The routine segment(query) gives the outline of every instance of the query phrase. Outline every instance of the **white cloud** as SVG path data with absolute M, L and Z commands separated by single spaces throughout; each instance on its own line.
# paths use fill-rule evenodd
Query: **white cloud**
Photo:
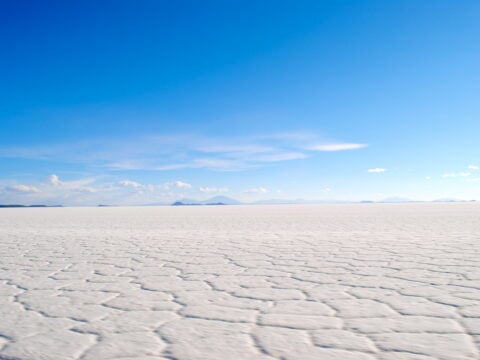
M 89 139 L 81 140 L 76 143 L 50 144 L 46 146 L 0 148 L 0 157 L 23 158 L 34 159 L 40 161 L 47 159 L 85 166 L 101 167 L 107 171 L 126 170 L 148 170 L 169 171 L 188 168 L 197 169 L 201 168 L 222 171 L 237 171 L 264 166 L 269 163 L 297 160 L 312 156 L 319 151 L 331 152 L 360 149 L 368 145 L 354 142 L 326 141 L 319 134 L 291 132 L 281 134 L 261 134 L 239 137 L 204 137 L 196 135 L 182 134 L 174 134 L 158 136 L 150 135 L 137 138 L 119 138 L 108 141 L 101 139 Z M 49 184 L 53 186 L 60 186 L 61 180 L 55 175 L 50 175 Z
M 457 173 L 446 173 L 441 176 L 444 178 L 451 178 L 464 177 L 468 177 L 472 174 L 469 172 L 459 172 Z
M 241 144 L 236 145 L 226 144 L 228 145 L 221 144 L 217 144 L 213 145 L 200 146 L 197 150 L 208 153 L 249 153 L 247 154 L 256 153 L 262 153 L 274 151 L 277 149 L 270 146 L 257 145 Z
M 332 191 L 332 189 L 328 187 L 326 187 L 320 190 L 322 193 L 328 193 Z
M 471 170 L 479 170 L 480 168 L 479 166 L 471 164 L 471 165 L 468 166 L 468 169 Z
M 353 150 L 360 149 L 364 148 L 368 146 L 368 144 L 350 143 L 333 143 L 329 144 L 322 144 L 313 146 L 308 149 L 318 151 L 332 152 L 339 151 Z
M 150 191 L 154 191 L 158 189 L 163 190 L 169 190 L 173 188 L 184 189 L 191 189 L 192 185 L 188 183 L 181 181 L 168 182 L 163 184 L 156 185 L 150 184 L 145 185 L 138 182 L 133 181 L 129 180 L 123 180 L 117 183 L 124 187 L 130 187 L 138 190 L 143 189 Z
M 139 189 L 145 187 L 141 184 L 137 182 L 129 180 L 121 180 L 123 181 L 119 181 L 118 184 L 124 187 L 131 187 L 137 189 Z
M 23 193 L 40 193 L 41 191 L 40 189 L 34 186 L 32 186 L 19 184 L 17 185 L 13 185 L 7 188 L 7 190 Z
M 169 203 L 174 199 L 185 197 L 185 194 L 174 193 L 172 189 L 182 190 L 191 189 L 192 185 L 186 182 L 178 180 L 158 185 L 149 185 L 127 179 L 120 181 L 96 183 L 91 186 L 85 184 L 96 181 L 92 179 L 79 179 L 64 181 L 56 175 L 52 174 L 44 181 L 37 184 L 29 185 L 13 185 L 5 184 L 0 190 L 0 203 L 25 203 L 28 199 L 28 203 L 54 205 L 58 204 L 67 205 L 93 205 L 100 204 L 123 205 L 159 203 Z M 172 191 L 165 189 L 170 187 Z
M 427 180 L 431 180 L 431 176 L 426 176 L 425 179 Z
M 262 162 L 273 162 L 286 161 L 291 160 L 304 159 L 308 157 L 308 155 L 300 152 L 276 152 L 278 153 L 262 155 L 257 157 L 257 161 Z
M 48 181 L 49 184 L 55 186 L 59 186 L 61 185 L 61 181 L 60 181 L 58 176 L 54 174 L 53 174 L 49 176 L 47 181 Z
M 148 185 L 147 187 L 151 190 L 155 189 L 156 188 L 164 190 L 169 190 L 173 188 L 184 189 L 191 189 L 192 185 L 188 183 L 181 181 L 175 181 L 173 182 L 168 182 L 163 184 L 157 185 Z
M 228 192 L 229 189 L 225 187 L 219 187 L 221 188 L 215 187 L 200 187 L 199 190 L 204 193 L 219 193 Z
M 387 169 L 383 168 L 372 168 L 367 170 L 368 173 L 383 173 L 387 171 Z
M 226 171 L 231 170 L 242 170 L 246 168 L 251 167 L 251 165 L 244 161 L 240 159 L 233 159 L 211 158 L 198 158 L 193 160 L 191 164 L 186 166 L 190 168 L 206 168 L 214 170 Z
M 74 190 L 76 191 L 84 193 L 97 193 L 97 189 L 90 187 L 81 187 L 77 189 Z
M 287 132 L 262 135 L 257 136 L 254 138 L 261 139 L 269 139 L 285 141 L 285 140 L 289 141 L 291 140 L 300 141 L 313 140 L 319 137 L 316 134 L 308 132 L 302 132 L 296 131 L 298 132 Z
M 268 190 L 266 188 L 262 187 L 256 187 L 258 188 L 254 188 L 248 189 L 243 191 L 243 193 L 250 194 L 263 194 L 268 192 Z
M 187 189 L 191 189 L 192 187 L 192 185 L 188 183 L 180 181 L 176 181 L 172 183 L 172 186 L 176 188 Z
M 83 189 L 85 185 L 92 183 L 96 180 L 92 178 L 88 178 L 71 181 L 62 181 L 57 175 L 53 174 L 48 177 L 47 181 L 47 185 L 49 185 L 57 188 L 69 190 L 81 190 Z

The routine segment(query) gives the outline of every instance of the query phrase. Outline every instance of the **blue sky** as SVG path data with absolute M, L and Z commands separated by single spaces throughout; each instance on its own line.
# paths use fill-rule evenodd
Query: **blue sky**
M 85 205 L 169 202 L 183 197 L 203 199 L 222 194 L 246 201 L 275 198 L 364 200 L 399 196 L 425 200 L 447 197 L 480 200 L 480 41 L 480 1 L 378 1 L 149 1 L 13 1 L 0 4 L 0 203 Z

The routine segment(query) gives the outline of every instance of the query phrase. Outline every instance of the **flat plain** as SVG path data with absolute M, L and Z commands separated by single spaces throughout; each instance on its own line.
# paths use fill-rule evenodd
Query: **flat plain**
M 325 205 L 146 207 L 0 209 L 0 360 L 96 360 L 109 359 L 138 360 L 168 359 L 187 360 L 203 359 L 207 360 L 309 360 L 456 360 L 479 359 L 480 331 L 480 203 L 415 203 L 411 204 L 349 204 Z

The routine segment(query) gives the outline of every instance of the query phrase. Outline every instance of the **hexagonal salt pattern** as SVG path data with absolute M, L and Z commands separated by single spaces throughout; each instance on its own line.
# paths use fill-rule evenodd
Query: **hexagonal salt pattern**
M 479 358 L 480 330 L 480 204 L 388 204 L 176 207 L 0 209 L 0 359 L 43 360 L 93 359 L 264 360 L 272 359 L 295 360 L 463 360 Z

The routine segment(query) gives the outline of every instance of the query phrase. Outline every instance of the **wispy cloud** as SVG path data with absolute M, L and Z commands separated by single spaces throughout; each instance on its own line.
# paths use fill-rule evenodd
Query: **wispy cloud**
M 321 144 L 312 146 L 308 149 L 316 151 L 333 152 L 339 151 L 354 150 L 360 149 L 364 148 L 368 146 L 367 144 L 353 143 L 332 143 L 328 144 Z
M 192 187 L 192 185 L 188 183 L 181 181 L 176 181 L 172 183 L 170 183 L 173 187 L 183 189 L 191 189 Z
M 264 194 L 268 192 L 268 189 L 267 189 L 263 187 L 256 187 L 258 188 L 253 188 L 244 190 L 243 193 L 248 194 Z
M 319 151 L 331 152 L 360 149 L 368 145 L 361 143 L 339 142 L 322 140 L 320 136 L 312 133 L 293 132 L 289 133 L 255 135 L 243 137 L 208 137 L 189 134 L 151 135 L 136 138 L 86 140 L 70 144 L 55 144 L 47 146 L 29 147 L 0 148 L 0 157 L 21 158 L 55 161 L 78 164 L 98 168 L 102 168 L 106 171 L 131 170 L 171 171 L 185 169 L 209 169 L 219 171 L 237 171 L 266 166 L 279 162 L 291 161 L 313 157 Z
M 7 191 L 10 191 L 24 193 L 40 193 L 41 191 L 38 187 L 27 185 L 20 184 L 16 185 L 13 185 L 6 188 Z
M 476 165 L 470 164 L 468 167 L 469 170 L 473 170 L 475 171 L 480 169 L 480 167 Z
M 46 184 L 50 185 L 54 187 L 66 189 L 75 189 L 82 190 L 85 186 L 94 182 L 95 182 L 95 178 L 86 178 L 78 180 L 68 181 L 62 181 L 57 175 L 53 174 L 48 177 Z
M 150 191 L 154 191 L 159 189 L 162 190 L 169 190 L 174 188 L 183 189 L 191 189 L 192 185 L 186 182 L 180 181 L 167 182 L 162 184 L 142 184 L 138 182 L 130 180 L 123 180 L 118 182 L 118 185 L 125 187 L 129 187 L 135 189 L 144 189 Z
M 48 183 L 54 186 L 59 186 L 61 185 L 61 181 L 60 181 L 58 176 L 54 174 L 53 174 L 49 176 L 47 182 L 48 180 Z
M 298 152 L 276 152 L 278 153 L 260 156 L 256 159 L 260 162 L 273 162 L 286 161 L 293 160 L 304 159 L 309 157 L 309 155 L 304 153 Z
M 137 182 L 129 180 L 123 180 L 118 182 L 119 185 L 125 187 L 131 187 L 137 189 L 142 188 L 145 186 Z
M 200 192 L 205 193 L 221 193 L 228 192 L 229 189 L 226 187 L 201 187 L 199 188 Z
M 266 153 L 271 152 L 276 150 L 276 148 L 270 146 L 250 144 L 239 144 L 235 145 L 221 144 L 214 144 L 210 145 L 206 145 L 200 146 L 196 149 L 202 152 L 209 153 L 242 154 L 251 154 Z
M 371 168 L 366 171 L 369 173 L 383 173 L 387 171 L 387 169 L 383 168 Z

